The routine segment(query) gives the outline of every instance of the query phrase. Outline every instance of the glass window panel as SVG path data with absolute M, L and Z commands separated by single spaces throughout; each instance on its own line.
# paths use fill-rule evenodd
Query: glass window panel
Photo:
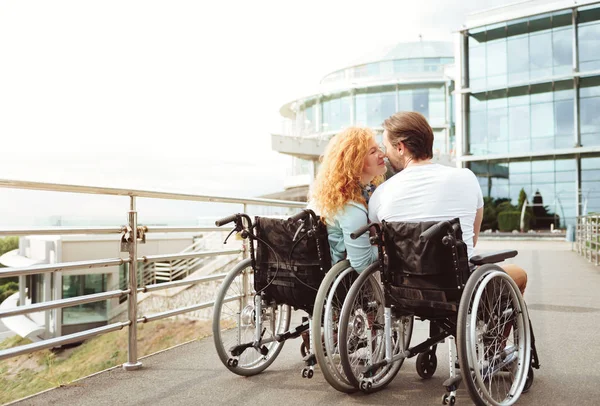
M 532 104 L 531 109 L 531 134 L 532 138 L 551 137 L 554 135 L 554 111 L 552 103 L 544 103 L 542 104 Z
M 485 44 L 479 44 L 473 36 L 469 36 L 469 70 L 470 88 L 476 88 L 485 86 L 486 66 L 486 49 Z
M 539 161 L 532 161 L 531 165 L 531 169 L 532 173 L 553 172 L 554 172 L 555 166 L 555 162 L 552 160 L 543 160 Z
M 555 115 L 556 123 L 555 134 L 560 136 L 567 135 L 572 135 L 574 131 L 574 108 L 572 100 L 563 100 L 554 102 Z
M 600 97 L 593 97 L 591 98 L 582 98 L 580 101 L 580 122 L 582 138 L 582 145 L 587 146 L 600 145 Z
M 596 169 L 600 169 L 600 157 L 595 157 L 593 158 L 582 158 L 581 161 L 581 167 L 582 171 L 585 170 Z
M 512 183 L 519 184 L 530 184 L 531 182 L 531 173 L 521 174 L 515 173 L 517 174 L 511 174 L 510 177 L 510 181 L 512 185 Z
M 398 94 L 399 100 L 399 111 L 414 111 L 413 104 L 412 90 L 410 89 L 401 89 L 403 90 L 399 90 Z
M 429 121 L 432 126 L 441 126 L 445 124 L 446 120 L 445 90 L 446 89 L 443 87 L 440 88 L 429 88 Z
M 580 24 L 578 28 L 579 54 L 579 59 L 580 71 L 582 72 L 600 69 L 600 54 L 598 51 L 600 48 L 600 21 L 594 21 L 592 22 Z
M 527 34 L 519 37 L 509 38 L 507 43 L 508 75 L 508 80 L 509 84 L 512 84 L 529 80 L 529 39 Z
M 481 144 L 486 142 L 487 138 L 487 113 L 484 111 L 471 112 L 469 123 L 470 127 L 469 137 L 471 144 Z
M 480 94 L 471 95 L 470 100 L 470 104 L 469 108 L 471 112 L 476 111 L 486 110 L 487 103 L 486 101 L 485 94 L 482 93 L 478 93 Z
M 572 73 L 573 44 L 572 35 L 572 31 L 570 27 L 566 28 L 556 29 L 552 32 L 553 54 L 554 75 L 560 75 Z
M 355 113 L 356 117 L 355 118 L 356 121 L 355 126 L 367 126 L 367 119 L 368 115 L 366 94 L 355 94 Z
M 528 139 L 530 136 L 530 105 L 524 105 L 522 106 L 516 106 L 510 107 L 508 111 L 509 115 L 509 137 L 511 141 L 511 145 L 513 140 L 519 140 Z
M 530 73 L 531 77 L 540 78 L 550 76 L 552 75 L 552 68 L 553 64 L 552 57 L 552 37 L 551 32 L 542 32 L 530 35 Z
M 599 181 L 600 179 L 600 169 L 595 169 L 591 170 L 582 170 L 581 175 L 582 182 L 583 181 Z
M 509 165 L 509 172 L 511 176 L 511 180 L 512 178 L 512 174 L 523 173 L 530 173 L 531 171 L 531 162 L 529 161 L 524 161 L 522 162 L 510 162 Z
M 532 184 L 535 185 L 542 183 L 551 183 L 553 184 L 555 180 L 554 173 L 555 172 L 544 172 L 542 173 L 536 173 L 532 174 Z
M 557 171 L 576 171 L 577 169 L 577 164 L 575 160 L 573 159 L 563 159 L 559 160 L 555 160 L 555 167 Z
M 508 112 L 506 108 L 497 108 L 491 109 L 491 108 L 487 110 L 488 133 L 488 142 L 504 141 L 508 139 Z
M 412 99 L 413 109 L 418 112 L 422 114 L 427 118 L 429 118 L 429 89 L 414 89 L 413 92 Z
M 498 87 L 505 86 L 507 82 L 507 57 L 506 38 L 487 43 L 487 87 Z
M 541 138 L 532 138 L 531 141 L 531 148 L 533 151 L 540 150 L 550 150 L 554 149 L 555 142 L 553 137 L 545 137 Z

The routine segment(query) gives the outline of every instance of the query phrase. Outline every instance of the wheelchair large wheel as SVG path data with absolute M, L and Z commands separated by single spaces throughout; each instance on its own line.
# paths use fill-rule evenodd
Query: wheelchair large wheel
M 377 264 L 364 270 L 353 284 L 344 302 L 340 322 L 339 344 L 340 360 L 346 377 L 352 385 L 365 391 L 372 392 L 382 389 L 390 383 L 399 371 L 403 363 L 403 359 L 381 367 L 366 375 L 364 369 L 385 359 L 384 306 L 384 297 L 381 285 L 377 278 L 379 268 Z M 412 330 L 413 317 L 405 317 L 395 318 L 392 314 L 391 323 L 392 356 L 396 355 L 408 347 Z
M 471 398 L 476 405 L 508 406 L 514 404 L 519 398 L 525 386 L 530 365 L 531 353 L 531 340 L 528 313 L 522 297 L 515 282 L 497 265 L 488 264 L 480 267 L 470 276 L 462 296 L 458 313 L 457 328 L 458 353 L 462 376 Z
M 251 260 L 247 259 L 239 263 L 226 277 L 218 292 L 215 302 L 213 317 L 213 338 L 218 355 L 223 364 L 231 371 L 239 375 L 248 376 L 258 374 L 268 367 L 277 357 L 283 346 L 283 342 L 272 341 L 265 344 L 260 348 L 250 346 L 238 355 L 234 356 L 231 352 L 233 348 L 242 344 L 254 343 L 256 336 L 256 328 L 253 280 L 253 270 L 251 266 Z M 268 340 L 288 330 L 290 322 L 290 307 L 286 305 L 271 305 L 263 304 L 261 313 L 262 323 L 261 340 Z M 246 296 L 243 292 L 250 292 Z
M 312 341 L 317 362 L 324 377 L 331 386 L 341 392 L 350 393 L 358 390 L 345 378 L 340 360 L 338 345 L 339 319 L 344 299 L 351 286 L 356 274 L 355 270 L 351 268 L 348 261 L 342 261 L 332 267 L 327 273 L 321 284 L 316 297 L 313 316 Z

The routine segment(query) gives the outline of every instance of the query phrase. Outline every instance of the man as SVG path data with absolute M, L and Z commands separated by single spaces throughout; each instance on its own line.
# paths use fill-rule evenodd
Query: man
M 433 132 L 424 116 L 416 112 L 398 112 L 384 121 L 383 141 L 390 164 L 397 171 L 401 171 L 376 189 L 369 202 L 369 218 L 371 222 L 392 221 L 417 222 L 432 221 L 441 221 L 459 218 L 469 258 L 473 255 L 483 217 L 483 199 L 481 189 L 475 175 L 467 168 L 453 168 L 433 163 Z M 527 283 L 527 273 L 515 264 L 505 264 L 501 267 L 509 274 L 523 294 Z

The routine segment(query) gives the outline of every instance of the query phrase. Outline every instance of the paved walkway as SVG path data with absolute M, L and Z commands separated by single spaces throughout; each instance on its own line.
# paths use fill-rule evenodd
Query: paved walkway
M 52 390 L 18 403 L 28 405 L 172 405 L 351 405 L 355 404 L 378 405 L 439 405 L 444 391 L 442 384 L 448 373 L 446 346 L 438 347 L 438 370 L 432 379 L 424 381 L 415 372 L 414 359 L 407 360 L 395 380 L 383 391 L 369 395 L 359 393 L 351 395 L 342 394 L 331 388 L 317 371 L 313 380 L 301 379 L 300 374 L 302 363 L 299 351 L 300 339 L 287 342 L 281 354 L 271 367 L 257 377 L 245 378 L 232 374 L 222 366 L 213 348 L 212 338 L 207 338 L 143 359 L 143 369 L 128 373 L 119 368 L 95 375 L 65 387 Z M 600 267 L 595 267 L 570 250 L 572 244 L 554 241 L 540 242 L 482 241 L 479 248 L 483 252 L 517 247 L 521 254 L 512 260 L 529 271 L 529 284 L 525 295 L 534 327 L 542 369 L 536 371 L 535 383 L 530 392 L 521 397 L 519 405 L 598 405 L 600 401 Z M 460 389 L 456 403 L 464 405 L 472 404 L 465 389 Z M 425 323 L 416 323 L 415 343 L 427 333 Z

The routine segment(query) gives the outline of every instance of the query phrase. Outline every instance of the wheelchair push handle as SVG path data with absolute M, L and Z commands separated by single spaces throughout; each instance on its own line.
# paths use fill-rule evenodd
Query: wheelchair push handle
M 373 223 L 369 223 L 365 225 L 356 230 L 350 234 L 351 239 L 353 239 L 354 240 L 358 238 L 370 229 L 371 226 L 373 226 Z
M 240 214 L 235 214 L 228 216 L 219 220 L 215 221 L 215 226 L 220 227 L 227 224 L 232 222 L 236 220 Z
M 422 233 L 421 233 L 419 238 L 423 242 L 428 241 L 426 240 L 431 240 L 437 237 L 441 237 L 452 225 L 447 221 L 443 221 L 434 225 Z
M 311 216 L 316 219 L 316 217 L 315 213 L 312 210 L 308 209 L 304 209 L 298 213 L 288 218 L 288 222 L 293 223 L 295 223 L 300 220 L 304 220 Z

